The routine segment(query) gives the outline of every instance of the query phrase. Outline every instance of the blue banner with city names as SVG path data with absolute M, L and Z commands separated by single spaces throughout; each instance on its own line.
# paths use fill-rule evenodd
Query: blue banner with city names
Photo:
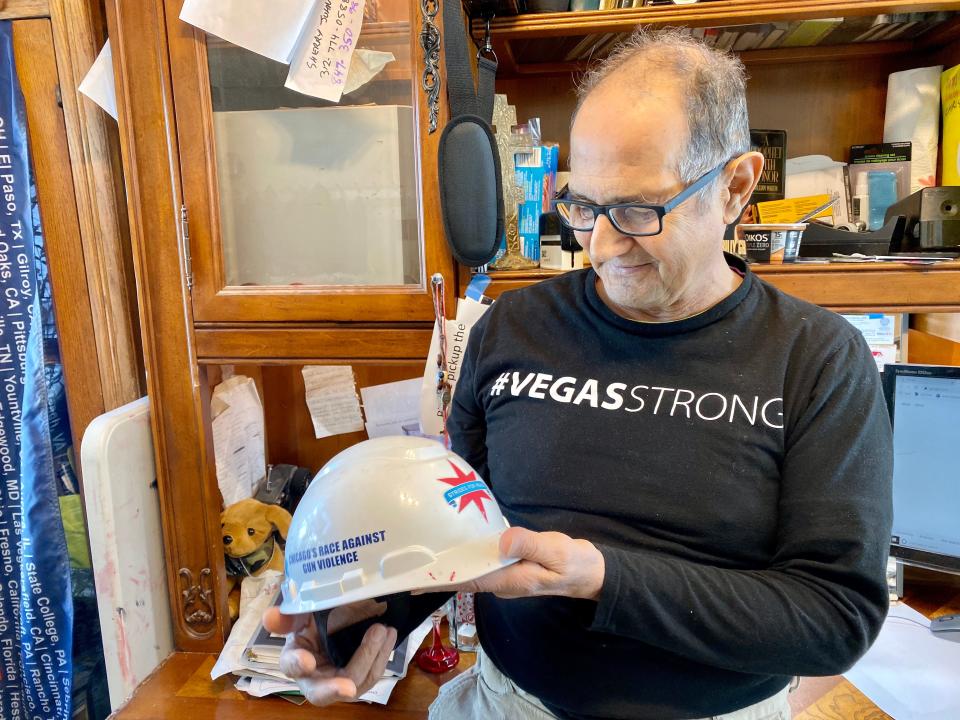
M 71 717 L 72 651 L 72 608 L 68 554 L 59 509 L 50 440 L 40 301 L 38 292 L 32 192 L 24 105 L 15 71 L 10 22 L 0 22 L 0 571 L 4 577 L 0 599 L 0 717 L 4 720 L 67 720 Z

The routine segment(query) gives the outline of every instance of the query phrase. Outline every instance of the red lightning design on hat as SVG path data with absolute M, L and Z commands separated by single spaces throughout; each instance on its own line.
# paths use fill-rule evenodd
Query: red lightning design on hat
M 477 505 L 485 521 L 488 521 L 485 509 L 482 503 L 484 499 L 489 500 L 493 499 L 483 490 L 478 490 L 464 494 L 460 499 L 460 503 L 458 513 L 463 511 L 466 506 L 472 503 Z M 465 473 L 451 461 L 447 460 L 455 472 L 455 477 L 445 478 L 439 478 L 438 480 L 455 487 L 465 483 L 477 480 L 475 473 L 472 471 L 468 474 Z

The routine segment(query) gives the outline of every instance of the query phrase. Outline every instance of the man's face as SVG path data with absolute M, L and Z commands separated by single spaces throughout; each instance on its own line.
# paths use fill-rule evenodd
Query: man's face
M 572 196 L 594 203 L 641 202 L 661 204 L 685 188 L 675 171 L 687 138 L 686 116 L 675 82 L 653 82 L 642 94 L 624 91 L 614 77 L 594 89 L 580 109 L 572 129 L 569 189 Z M 715 279 L 723 229 L 722 205 L 714 190 L 707 198 L 690 198 L 663 218 L 663 231 L 657 236 L 637 237 L 620 234 L 605 217 L 599 217 L 592 233 L 576 233 L 601 281 L 600 293 L 623 315 L 637 319 L 658 319 L 695 306 L 703 284 Z

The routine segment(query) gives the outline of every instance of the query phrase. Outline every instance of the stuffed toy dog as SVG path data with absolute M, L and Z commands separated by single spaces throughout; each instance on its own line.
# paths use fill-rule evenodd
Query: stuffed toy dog
M 284 557 L 281 541 L 285 540 L 292 520 L 290 513 L 278 505 L 268 504 L 252 499 L 246 499 L 231 505 L 220 514 L 228 584 L 228 603 L 231 619 L 236 620 L 239 614 L 240 583 L 245 576 L 257 576 L 268 570 L 284 571 Z

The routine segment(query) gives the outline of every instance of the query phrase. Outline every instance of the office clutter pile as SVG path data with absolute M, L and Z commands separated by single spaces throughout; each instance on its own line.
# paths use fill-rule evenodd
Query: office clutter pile
M 548 219 L 553 216 L 551 202 L 556 195 L 560 152 L 559 145 L 544 138 L 539 117 L 518 124 L 516 109 L 502 93 L 494 97 L 492 123 L 500 164 L 500 178 L 503 191 L 504 226 L 496 253 L 489 265 L 493 270 L 521 270 L 542 267 L 557 269 L 570 269 L 583 266 L 579 248 L 571 238 L 564 238 L 566 258 L 558 252 L 561 241 L 559 224 Z
M 296 683 L 285 676 L 279 669 L 279 655 L 284 643 L 284 637 L 271 634 L 263 628 L 261 618 L 265 610 L 279 601 L 282 575 L 270 572 L 263 576 L 245 578 L 242 584 L 238 619 L 211 673 L 213 680 L 232 673 L 237 679 L 236 688 L 254 697 L 277 695 L 298 705 L 306 701 Z M 395 685 L 404 677 L 415 652 L 432 627 L 429 617 L 410 633 L 396 648 L 390 658 L 383 676 L 360 700 L 371 703 L 386 704 Z
M 941 65 L 892 73 L 889 77 L 883 143 L 852 145 L 847 163 L 820 154 L 788 158 L 786 132 L 779 130 L 751 130 L 751 144 L 765 156 L 764 173 L 737 228 L 728 228 L 726 249 L 755 262 L 856 262 L 886 260 L 928 263 L 951 259 L 960 254 L 960 65 L 943 72 Z M 942 158 L 942 186 L 936 186 L 938 152 Z M 943 123 L 943 148 L 939 143 L 941 115 Z

